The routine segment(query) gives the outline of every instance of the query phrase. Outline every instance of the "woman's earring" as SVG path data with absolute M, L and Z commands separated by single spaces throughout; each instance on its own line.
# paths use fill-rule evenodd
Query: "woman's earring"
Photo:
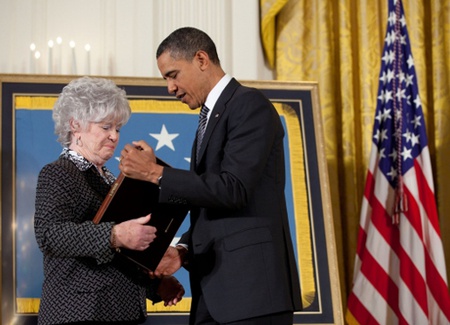
M 81 137 L 78 137 L 76 140 L 76 144 L 77 146 L 80 145 L 81 141 Z

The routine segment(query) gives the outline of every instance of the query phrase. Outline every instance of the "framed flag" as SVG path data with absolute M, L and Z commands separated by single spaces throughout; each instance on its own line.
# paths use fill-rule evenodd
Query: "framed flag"
M 1 243 L 2 259 L 1 286 L 2 324 L 36 324 L 43 278 L 42 254 L 35 241 L 33 224 L 35 191 L 38 173 L 43 166 L 57 158 L 62 149 L 56 139 L 51 113 L 54 104 L 63 87 L 76 76 L 16 75 L 0 75 L 1 109 Z M 240 81 L 245 85 L 260 89 L 272 102 L 280 115 L 285 131 L 286 184 L 285 191 L 292 237 L 297 260 L 304 310 L 294 314 L 294 324 L 343 324 L 341 298 L 331 206 L 317 84 L 308 82 Z M 154 148 L 157 156 L 175 168 L 189 169 L 191 149 L 198 121 L 198 110 L 193 111 L 167 92 L 165 81 L 161 79 L 145 78 L 111 78 L 127 92 L 132 112 L 130 120 L 122 129 L 116 156 L 124 145 L 134 140 L 144 140 Z M 191 298 L 187 271 L 181 269 L 175 275 L 185 287 L 186 294 L 177 306 L 165 307 L 161 303 L 154 305 L 149 301 L 147 305 L 149 315 L 147 322 L 153 324 L 187 324 Z M 115 175 L 119 173 L 117 156 L 105 164 Z M 188 216 L 178 231 L 177 237 L 187 230 L 190 221 Z

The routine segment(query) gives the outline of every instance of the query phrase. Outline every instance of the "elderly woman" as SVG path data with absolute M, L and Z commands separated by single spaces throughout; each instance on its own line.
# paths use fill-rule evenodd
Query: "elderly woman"
M 185 290 L 173 276 L 160 279 L 151 279 L 140 271 L 131 267 L 124 267 L 114 249 L 121 247 L 143 251 L 155 238 L 156 228 L 146 225 L 150 219 L 150 215 L 117 224 L 106 222 L 95 225 L 92 220 L 115 179 L 111 172 L 104 165 L 113 155 L 118 143 L 120 129 L 128 120 L 131 113 L 125 92 L 108 79 L 83 77 L 72 81 L 62 91 L 53 109 L 53 118 L 58 139 L 64 149 L 57 160 L 43 167 L 39 175 L 36 193 L 35 232 L 37 242 L 44 255 L 44 281 L 37 324 L 139 324 L 146 320 L 146 297 L 156 302 L 164 300 L 165 305 L 177 304 Z

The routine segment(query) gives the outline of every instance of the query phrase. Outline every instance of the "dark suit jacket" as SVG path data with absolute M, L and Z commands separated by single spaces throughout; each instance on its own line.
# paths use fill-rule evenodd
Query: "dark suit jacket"
M 37 242 L 44 255 L 44 280 L 38 319 L 38 324 L 59 324 L 69 322 L 92 320 L 103 321 L 116 321 L 143 320 L 146 314 L 146 293 L 150 298 L 157 299 L 155 293 L 157 282 L 150 283 L 136 271 L 128 268 L 119 271 L 123 265 L 109 246 L 109 240 L 112 224 L 105 222 L 95 226 L 91 221 L 110 188 L 93 166 L 83 172 L 69 158 L 61 156 L 58 160 L 45 166 L 40 173 L 36 192 L 35 231 Z
M 164 169 L 160 195 L 161 202 L 186 202 L 192 206 L 190 230 L 181 239 L 189 245 L 191 289 L 194 301 L 201 287 L 208 308 L 215 321 L 229 322 L 267 314 L 302 309 L 298 276 L 290 234 L 284 193 L 285 181 L 285 168 L 283 142 L 284 132 L 279 116 L 271 103 L 260 91 L 242 86 L 233 78 L 219 98 L 209 120 L 200 152 L 199 161 L 195 161 L 195 141 L 192 153 L 191 171 L 168 168 Z

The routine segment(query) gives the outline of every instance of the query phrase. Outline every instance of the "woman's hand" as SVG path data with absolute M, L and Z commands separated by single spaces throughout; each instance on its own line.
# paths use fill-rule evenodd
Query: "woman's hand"
M 155 227 L 147 225 L 151 218 L 150 214 L 143 217 L 129 220 L 118 224 L 114 226 L 112 238 L 114 235 L 116 240 L 112 240 L 112 243 L 115 244 L 115 247 L 123 247 L 128 249 L 142 251 L 148 248 L 151 242 L 153 242 L 156 237 L 156 233 L 157 229 Z

